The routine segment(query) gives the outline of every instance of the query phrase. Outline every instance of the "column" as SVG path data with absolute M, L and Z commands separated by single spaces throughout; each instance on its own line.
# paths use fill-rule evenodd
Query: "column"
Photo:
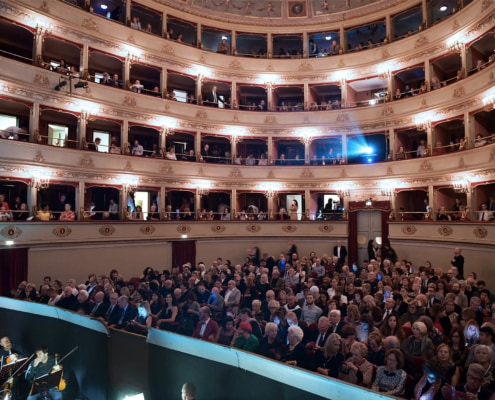
M 83 219 L 84 205 L 84 204 L 85 183 L 81 181 L 80 181 L 78 185 L 75 189 L 75 200 L 74 211 L 76 215 L 79 220 Z
M 427 155 L 430 156 L 432 155 L 433 147 L 434 149 L 433 136 L 433 132 L 434 128 L 432 126 L 431 122 L 428 122 L 426 129 L 427 139 L 427 147 L 428 151 Z
M 237 92 L 237 82 L 233 81 L 231 85 L 231 101 L 230 105 L 232 109 L 238 109 Z
M 304 208 L 301 220 L 310 220 L 312 219 L 311 216 L 310 204 L 311 200 L 310 189 L 305 189 L 304 196 L 304 202 L 303 200 Z
M 125 59 L 124 64 L 124 68 L 122 80 L 122 84 L 124 89 L 128 88 L 127 87 L 127 85 L 130 80 L 130 72 L 132 65 L 131 66 L 130 54 L 128 54 Z
M 195 140 L 195 144 L 196 158 L 199 162 L 200 159 L 201 151 L 201 133 L 200 131 L 196 131 Z
M 162 68 L 160 76 L 160 89 L 162 94 L 166 93 L 167 89 L 168 91 L 167 85 L 167 81 L 168 73 L 166 68 Z
M 230 204 L 231 214 L 231 220 L 237 220 L 237 205 L 238 207 L 237 200 L 237 189 L 233 188 L 231 192 L 231 200 Z
M 389 147 L 389 152 L 392 156 L 392 160 L 395 160 L 396 151 L 397 151 L 396 139 L 393 128 L 390 128 L 389 130 L 388 128 Z M 386 121 L 385 119 L 385 123 L 386 125 Z
M 461 66 L 462 74 L 461 78 L 465 78 L 467 75 L 468 68 L 467 67 L 467 51 L 465 43 L 462 43 L 461 46 L 460 54 L 461 58 Z
M 166 187 L 162 185 L 160 188 L 158 205 L 159 209 L 159 211 L 165 211 L 166 209 Z
M 347 86 L 345 77 L 340 80 L 341 96 L 341 106 L 343 109 L 347 107 Z
M 230 39 L 231 45 L 231 55 L 235 56 L 237 54 L 236 47 L 236 32 L 234 29 L 231 33 L 231 41 Z
M 164 126 L 163 125 L 159 133 L 159 147 L 165 151 L 166 149 L 166 137 L 168 133 L 168 127 Z
M 29 132 L 30 134 L 29 141 L 33 142 L 37 141 L 37 136 L 39 133 L 40 108 L 39 104 L 39 102 L 34 102 L 30 110 L 31 116 L 30 115 L 29 126 Z
M 202 91 L 203 77 L 200 73 L 197 77 L 196 82 L 196 92 L 195 96 L 197 100 L 197 104 L 200 105 L 201 105 L 203 100 L 202 97 Z
M 302 141 L 304 145 L 304 155 L 305 165 L 309 165 L 310 163 L 310 153 L 311 137 L 307 136 L 309 137 L 304 137 L 303 136 Z
M 341 53 L 345 53 L 347 48 L 347 40 L 345 36 L 345 33 L 344 28 L 342 25 L 339 32 L 340 40 L 339 39 L 340 49 Z
M 388 40 L 388 42 L 390 42 L 394 36 L 394 30 L 391 22 L 391 18 L 390 14 L 387 14 L 386 17 L 385 26 L 386 24 L 386 37 Z
M 167 20 L 168 16 L 164 11 L 162 19 L 162 35 L 163 37 L 167 37 Z
M 309 56 L 309 47 L 308 36 L 307 32 L 303 32 L 303 58 L 308 58 Z
M 267 109 L 268 111 L 272 111 L 273 110 L 272 105 L 273 101 L 272 97 L 273 87 L 273 82 L 265 82 L 265 86 L 267 95 Z
M 131 19 L 131 0 L 125 0 L 125 19 L 124 23 L 127 25 L 128 25 Z
M 345 164 L 347 164 L 348 160 L 348 156 L 347 152 L 348 152 L 347 140 L 347 136 L 343 134 L 342 139 L 342 159 L 343 159 Z
M 304 83 L 303 95 L 303 99 L 304 109 L 307 110 L 309 109 L 310 100 L 309 97 L 309 83 L 307 82 Z M 315 101 L 317 100 L 316 98 Z
M 271 136 L 270 135 L 267 139 L 267 143 L 268 161 L 268 165 L 272 165 L 274 164 L 273 159 L 273 141 Z
M 36 188 L 32 186 L 31 182 L 28 186 L 27 201 L 28 210 L 32 211 L 32 215 L 36 217 L 36 210 L 38 206 L 37 203 L 37 194 L 38 192 Z
M 80 149 L 86 149 L 87 146 L 86 131 L 88 115 L 85 111 L 81 111 L 81 112 L 78 119 L 77 132 L 77 139 L 76 137 L 77 144 L 77 148 Z
M 121 128 L 121 153 L 125 155 L 130 155 L 126 153 L 126 149 L 130 150 L 129 145 L 128 147 L 129 137 L 128 139 L 129 129 L 128 120 L 123 120 Z
M 428 188 L 428 201 L 430 209 L 430 219 L 436 219 L 436 213 L 433 211 L 437 209 L 436 199 L 434 195 L 435 193 L 434 189 L 432 185 L 429 185 Z
M 197 26 L 197 38 L 196 42 L 198 45 L 197 47 L 200 49 L 204 48 L 203 47 L 201 37 L 202 30 L 202 26 L 201 23 L 198 23 Z
M 425 60 L 424 64 L 425 78 L 426 90 L 429 91 L 431 90 L 431 71 L 430 66 L 428 60 Z
M 275 218 L 275 214 L 273 208 L 274 198 L 277 196 L 277 192 L 272 190 L 268 190 L 264 193 L 267 200 L 267 219 L 270 220 L 274 220 Z
M 234 157 L 238 156 L 237 155 L 237 144 L 239 140 L 240 139 L 236 136 L 232 136 L 230 139 L 231 148 L 230 152 L 231 156 L 231 160 L 233 163 Z
M 273 50 L 273 46 L 272 33 L 270 32 L 268 32 L 267 37 L 267 58 L 272 58 Z
M 80 66 L 79 68 L 80 76 L 85 79 L 90 79 L 89 72 L 89 48 L 87 44 L 83 44 L 83 47 L 81 48 L 80 57 Z
M 469 112 L 466 111 L 464 114 L 464 119 L 465 137 L 467 140 L 467 148 L 471 147 L 470 144 L 474 143 L 476 135 L 475 130 L 475 120 L 474 116 L 469 115 Z
M 40 66 L 41 66 L 43 61 L 42 56 L 42 46 L 45 34 L 46 34 L 46 29 L 42 26 L 37 26 L 37 28 L 35 34 L 33 38 L 34 42 L 33 51 L 33 56 L 34 64 Z
M 429 18 L 428 13 L 427 0 L 422 0 L 422 7 L 423 23 L 423 27 L 424 29 L 430 26 L 429 20 L 430 22 L 431 18 Z

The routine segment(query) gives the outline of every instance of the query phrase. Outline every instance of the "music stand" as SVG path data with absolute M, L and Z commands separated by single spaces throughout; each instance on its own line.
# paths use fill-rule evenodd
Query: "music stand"
M 12 372 L 21 366 L 23 362 L 24 362 L 28 359 L 26 358 L 21 358 L 23 359 L 19 359 L 12 363 L 8 364 L 4 364 L 0 372 L 0 380 L 5 381 L 12 375 Z M 28 363 L 27 363 L 16 373 L 18 374 L 23 372 L 27 369 Z
M 50 373 L 37 378 L 33 381 L 31 390 L 29 396 L 34 395 L 46 390 L 59 386 L 62 377 L 63 369 Z

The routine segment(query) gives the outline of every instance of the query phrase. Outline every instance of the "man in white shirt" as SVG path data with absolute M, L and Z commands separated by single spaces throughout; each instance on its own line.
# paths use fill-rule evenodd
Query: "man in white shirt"
M 478 220 L 481 221 L 488 221 L 492 219 L 493 219 L 493 212 L 488 210 L 487 205 L 488 204 L 485 203 L 481 204 L 481 209 L 482 210 L 478 211 Z
M 134 146 L 133 146 L 131 151 L 131 155 L 136 156 L 143 156 L 144 151 L 143 146 L 140 145 L 137 139 L 134 142 Z

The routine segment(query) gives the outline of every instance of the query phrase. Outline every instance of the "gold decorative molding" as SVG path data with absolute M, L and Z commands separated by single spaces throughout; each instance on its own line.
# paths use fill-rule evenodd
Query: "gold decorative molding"
M 188 234 L 191 230 L 191 226 L 189 225 L 184 224 L 180 224 L 176 229 L 178 233 L 183 234 Z
M 284 225 L 283 224 L 282 229 L 285 233 L 292 233 L 296 231 L 297 230 L 297 226 L 293 225 Z
M 488 233 L 487 229 L 483 227 L 476 227 L 473 231 L 474 234 L 477 238 L 482 239 L 486 237 Z
M 63 238 L 68 237 L 71 233 L 72 231 L 70 227 L 62 225 L 63 226 L 58 226 L 54 228 L 52 232 L 56 237 Z
M 458 19 L 455 19 L 453 24 L 452 31 L 454 32 L 460 29 L 460 25 L 458 21 L 456 20 Z
M 275 177 L 273 170 L 269 170 L 269 171 L 266 178 L 269 179 L 274 179 Z
M 170 164 L 166 163 L 161 169 L 161 173 L 164 174 L 173 174 L 174 172 L 172 166 Z
M 238 70 L 243 70 L 243 68 L 242 64 L 237 60 L 233 61 L 229 64 L 229 69 Z
M 300 175 L 301 178 L 313 178 L 314 176 L 312 170 L 309 168 L 304 168 Z
M 417 228 L 415 226 L 411 225 L 406 225 L 401 228 L 401 229 L 404 234 L 409 235 L 413 235 L 417 232 Z
M 423 162 L 421 163 L 419 171 L 420 173 L 425 172 L 429 172 L 433 171 L 432 163 L 427 160 L 423 160 Z
M 443 236 L 448 236 L 452 235 L 453 231 L 453 230 L 450 226 L 446 225 L 445 225 L 438 227 L 438 233 Z
M 97 23 L 91 18 L 86 18 L 82 21 L 81 26 L 83 28 L 85 28 L 92 31 L 99 32 L 99 29 Z
M 133 44 L 137 44 L 136 43 L 135 39 L 133 35 L 130 35 L 127 39 L 126 41 L 129 43 Z
M 458 168 L 464 168 L 465 166 L 464 158 L 465 157 L 461 156 L 458 162 Z
M 423 35 L 422 35 L 416 40 L 415 44 L 415 48 L 423 47 L 425 45 L 429 43 L 428 38 L 427 36 Z
M 387 106 L 383 108 L 382 112 L 382 116 L 389 116 L 394 114 L 394 111 L 392 107 L 391 106 Z
M 393 170 L 391 166 L 388 166 L 387 168 L 386 175 L 389 176 L 393 176 L 394 174 Z
M 214 233 L 223 233 L 225 231 L 226 227 L 224 225 L 218 224 L 216 224 L 212 226 L 211 229 Z
M 461 98 L 466 96 L 466 94 L 465 90 L 463 86 L 461 86 L 455 89 L 453 94 L 453 98 Z
M 108 237 L 114 235 L 115 231 L 115 227 L 112 225 L 104 225 L 100 227 L 99 230 L 100 235 Z
M 145 235 L 151 235 L 155 232 L 156 228 L 152 225 L 151 224 L 148 224 L 141 226 L 140 229 L 139 229 L 141 233 Z
M 202 110 L 197 110 L 196 114 L 196 118 L 206 119 L 207 117 L 207 115 L 206 111 Z
M 251 233 L 256 233 L 260 231 L 261 230 L 261 226 L 258 224 L 249 224 L 246 226 L 246 230 Z
M 128 160 L 126 163 L 125 167 L 124 168 L 125 171 L 133 171 L 134 169 L 131 162 Z
M 33 159 L 34 162 L 39 163 L 45 163 L 45 160 L 40 150 L 38 150 L 34 158 Z
M 50 85 L 50 83 L 48 77 L 43 73 L 39 73 L 41 74 L 36 74 L 33 80 L 33 83 L 43 87 L 49 87 Z
M 495 148 L 491 149 L 490 154 L 490 156 L 489 161 L 491 162 L 495 161 Z
M 492 5 L 494 2 L 494 0 L 483 0 L 481 10 L 482 13 L 492 6 Z
M 339 176 L 341 178 L 347 178 L 347 173 L 345 168 L 341 168 L 341 170 Z
M 137 106 L 136 99 L 132 96 L 125 96 L 124 100 L 123 102 L 124 106 L 133 108 Z
M 265 124 L 275 124 L 276 122 L 276 117 L 272 115 L 267 115 L 269 116 L 266 116 L 265 120 Z
M 21 236 L 22 234 L 22 230 L 18 227 L 13 225 L 9 225 L 9 226 L 4 227 L 0 232 L 2 236 L 8 239 L 15 239 Z
M 329 233 L 333 231 L 333 226 L 328 224 L 323 224 L 325 225 L 320 225 L 318 228 L 320 232 L 325 233 Z
M 202 167 L 199 167 L 198 171 L 197 176 L 204 176 L 204 171 Z
M 424 109 L 424 108 L 428 107 L 426 98 L 423 98 L 420 105 L 420 109 Z
M 274 68 L 272 64 L 269 64 L 266 69 L 268 72 L 273 72 L 274 70 Z
M 240 168 L 237 167 L 232 169 L 229 176 L 232 178 L 242 178 L 243 176 Z
M 201 55 L 198 61 L 200 62 L 198 63 L 206 64 L 206 57 L 205 59 L 204 54 L 201 54 Z
M 161 48 L 162 53 L 164 53 L 168 55 L 175 55 L 175 52 L 172 46 L 169 46 L 171 45 L 167 43 L 163 45 L 162 50 Z
M 82 156 L 80 160 L 79 165 L 85 168 L 94 168 L 93 160 L 91 156 L 86 154 Z
M 234 114 L 233 118 L 233 122 L 239 123 L 237 122 L 239 122 L 239 118 L 237 114 Z
M 341 112 L 339 113 L 338 113 L 336 118 L 336 122 L 347 122 L 349 121 L 349 117 L 347 113 Z
M 303 72 L 312 71 L 313 69 L 312 65 L 308 62 L 304 62 L 299 66 L 298 70 L 299 72 Z

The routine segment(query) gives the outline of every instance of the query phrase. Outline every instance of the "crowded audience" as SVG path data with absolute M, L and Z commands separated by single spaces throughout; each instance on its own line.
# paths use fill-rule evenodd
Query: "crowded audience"
M 454 393 L 478 393 L 478 400 L 488 399 L 495 389 L 495 298 L 484 282 L 466 267 L 459 270 L 446 254 L 445 265 L 451 265 L 446 269 L 426 261 L 423 266 L 413 266 L 410 261 L 382 258 L 379 248 L 371 254 L 374 258 L 350 269 L 345 258 L 323 254 L 299 255 L 294 244 L 289 253 L 274 257 L 255 248 L 241 265 L 219 257 L 210 262 L 188 263 L 160 271 L 146 267 L 140 277 L 122 277 L 115 268 L 107 275 L 90 274 L 83 284 L 70 279 L 65 286 L 46 276 L 38 292 L 34 283 L 21 282 L 11 295 L 17 299 L 48 304 L 96 318 L 110 327 L 144 335 L 152 327 L 194 337 L 258 354 L 294 366 L 361 386 L 388 395 L 419 399 L 451 399 Z M 461 249 L 457 247 L 454 253 L 460 255 Z

